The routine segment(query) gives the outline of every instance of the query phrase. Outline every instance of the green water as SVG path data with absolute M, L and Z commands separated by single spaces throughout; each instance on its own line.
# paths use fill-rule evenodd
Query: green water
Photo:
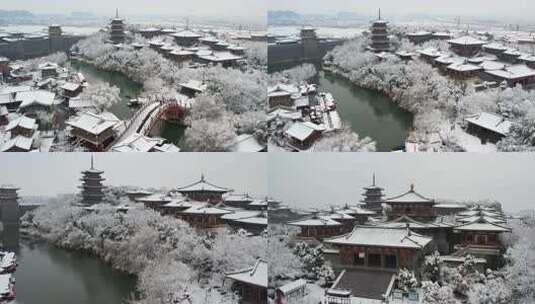
M 75 70 L 82 73 L 85 77 L 89 84 L 100 82 L 106 82 L 110 85 L 118 87 L 120 90 L 121 101 L 110 108 L 110 112 L 114 113 L 119 118 L 124 120 L 130 118 L 138 108 L 127 106 L 130 99 L 138 96 L 142 93 L 143 87 L 141 84 L 133 81 L 121 73 L 102 70 L 88 63 L 76 60 L 71 60 L 71 67 Z M 180 145 L 185 129 L 183 126 L 173 123 L 165 122 L 159 134 L 154 134 L 154 136 L 159 136 L 164 138 L 175 144 Z
M 128 106 L 129 99 L 137 97 L 141 93 L 143 88 L 142 85 L 131 80 L 122 73 L 106 71 L 100 69 L 90 64 L 76 60 L 72 60 L 71 65 L 72 69 L 83 74 L 89 84 L 101 82 L 105 82 L 112 86 L 117 86 L 120 90 L 121 101 L 112 106 L 109 110 L 119 118 L 122 119 L 127 119 L 132 116 L 136 109 Z
M 96 258 L 78 253 L 56 248 L 43 242 L 35 243 L 22 241 L 17 256 L 19 265 L 15 273 L 16 304 L 120 304 L 134 296 L 136 281 L 135 277 L 113 269 L 107 264 Z
M 331 92 L 337 103 L 337 109 L 344 122 L 351 124 L 352 129 L 362 137 L 369 136 L 373 138 L 377 143 L 377 150 L 381 152 L 386 152 L 396 148 L 403 144 L 413 124 L 413 114 L 404 110 L 399 107 L 388 97 L 375 91 L 361 88 L 353 84 L 349 81 L 339 76 L 327 71 L 320 71 L 313 81 L 318 84 L 321 91 Z

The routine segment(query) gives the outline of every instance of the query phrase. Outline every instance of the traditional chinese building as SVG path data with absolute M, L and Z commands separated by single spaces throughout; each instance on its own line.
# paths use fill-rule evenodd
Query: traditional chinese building
M 82 179 L 81 177 L 82 185 L 78 187 L 81 189 L 82 203 L 83 205 L 90 206 L 101 203 L 103 199 L 104 195 L 103 191 L 104 187 L 102 183 L 105 179 L 102 177 L 103 171 L 94 168 L 94 160 L 91 156 L 91 166 L 88 170 L 82 171 Z
M 388 22 L 381 19 L 381 12 L 379 8 L 379 14 L 377 20 L 373 21 L 370 29 L 371 35 L 371 45 L 367 48 L 374 52 L 387 52 L 391 50 L 390 43 L 388 36 Z
M 337 210 L 336 209 L 336 213 L 345 214 L 350 216 L 353 218 L 352 223 L 353 224 L 363 225 L 367 222 L 370 216 L 373 216 L 377 214 L 375 211 L 370 210 L 362 208 L 359 206 L 351 206 L 347 204 L 342 208 Z M 338 219 L 331 217 L 333 219 L 338 221 Z
M 241 303 L 250 303 L 267 304 L 268 267 L 267 262 L 259 259 L 254 266 L 243 270 L 227 273 L 225 278 L 233 281 L 232 288 L 238 291 L 241 297 Z
M 483 46 L 486 42 L 470 36 L 465 36 L 454 39 L 448 40 L 448 42 L 452 51 L 461 56 L 467 57 L 471 57 L 477 54 L 481 51 Z
M 95 114 L 91 112 L 83 112 L 69 119 L 69 120 L 65 123 L 71 127 L 70 136 L 83 143 L 90 148 L 97 151 L 102 151 L 112 142 L 116 134 L 114 128 L 120 121 L 116 116 L 109 112 L 99 113 L 101 114 Z
M 18 202 L 18 196 L 17 192 L 19 188 L 9 185 L 0 185 L 0 216 L 2 224 L 2 247 L 5 249 L 14 249 L 18 248 L 19 236 L 19 219 L 21 214 Z
M 209 182 L 205 180 L 204 174 L 202 174 L 200 180 L 189 185 L 184 186 L 176 188 L 176 191 L 188 198 L 195 201 L 208 202 L 215 204 L 223 201 L 223 195 L 226 193 L 231 191 L 231 189 L 226 188 L 218 186 Z
M 222 216 L 222 218 L 229 226 L 235 230 L 243 229 L 253 234 L 257 235 L 261 233 L 267 229 L 268 223 L 268 219 L 265 212 L 253 211 L 236 211 Z
M 453 245 L 451 244 L 453 223 L 447 223 L 441 220 L 430 222 L 421 222 L 405 215 L 389 221 L 373 224 L 377 227 L 388 228 L 395 228 L 399 229 L 404 228 L 408 229 L 422 235 L 427 236 L 432 238 L 437 250 L 442 254 L 449 254 L 453 249 Z
M 119 19 L 118 9 L 116 9 L 116 14 L 115 18 L 113 18 L 110 24 L 110 40 L 115 44 L 123 43 L 125 40 L 126 35 L 125 32 L 125 27 L 124 20 L 120 18 Z
M 356 267 L 356 266 L 379 269 L 390 269 L 394 270 L 402 268 L 413 269 L 417 269 L 421 263 L 425 254 L 432 250 L 432 238 L 418 234 L 406 228 L 399 229 L 395 228 L 387 228 L 360 226 L 356 226 L 353 231 L 345 235 L 331 238 L 324 240 L 324 243 L 332 245 L 339 249 L 340 262 L 342 267 L 351 266 Z
M 189 223 L 193 227 L 206 229 L 207 228 L 216 228 L 221 227 L 226 223 L 221 217 L 226 214 L 231 213 L 231 211 L 216 207 L 206 203 L 197 203 L 191 207 L 178 213 L 177 217 Z
M 191 46 L 197 44 L 202 36 L 199 34 L 188 29 L 184 30 L 176 33 L 174 33 L 171 35 L 179 46 Z
M 382 205 L 384 202 L 384 196 L 383 191 L 384 189 L 376 185 L 375 172 L 372 178 L 372 185 L 368 187 L 364 187 L 365 192 L 362 195 L 365 197 L 361 201 L 366 209 L 378 212 L 382 211 Z
M 478 257 L 486 258 L 489 267 L 495 267 L 499 266 L 499 262 L 502 255 L 504 253 L 505 247 L 500 236 L 504 233 L 511 232 L 511 228 L 503 224 L 494 223 L 487 218 L 489 217 L 481 216 L 473 221 L 456 226 L 453 230 L 456 235 L 456 241 L 457 245 L 455 247 L 458 251 Z
M 291 226 L 295 226 L 300 228 L 300 232 L 298 235 L 299 238 L 306 239 L 312 239 L 321 240 L 325 238 L 335 236 L 344 233 L 344 228 L 348 228 L 340 223 L 326 216 L 321 216 L 316 213 L 312 217 L 305 219 L 287 223 Z
M 435 201 L 424 196 L 418 193 L 414 190 L 414 185 L 412 184 L 409 190 L 403 194 L 386 199 L 385 203 L 391 207 L 391 209 L 388 214 L 388 219 L 393 219 L 405 215 L 420 220 L 432 220 L 435 216 L 433 208 Z

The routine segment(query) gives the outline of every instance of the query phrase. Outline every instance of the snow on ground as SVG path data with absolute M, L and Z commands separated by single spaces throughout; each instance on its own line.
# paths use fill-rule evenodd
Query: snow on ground
M 481 140 L 477 137 L 469 134 L 462 129 L 459 125 L 455 124 L 453 130 L 450 124 L 442 124 L 439 132 L 442 139 L 447 139 L 451 142 L 456 143 L 468 152 L 496 152 L 497 148 L 495 144 L 490 143 L 482 144 Z

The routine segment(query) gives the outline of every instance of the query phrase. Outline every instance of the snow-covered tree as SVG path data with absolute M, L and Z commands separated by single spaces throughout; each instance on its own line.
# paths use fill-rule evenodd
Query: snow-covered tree
M 103 82 L 99 82 L 91 85 L 83 90 L 83 92 L 78 96 L 82 99 L 88 100 L 93 103 L 95 108 L 102 112 L 108 109 L 115 104 L 121 101 L 120 93 L 120 89 L 114 86 L 111 86 L 107 83 Z
M 366 137 L 362 139 L 354 132 L 349 128 L 349 127 L 345 127 L 338 131 L 325 134 L 314 145 L 314 151 L 319 152 L 372 152 L 376 151 L 376 143 L 370 137 Z

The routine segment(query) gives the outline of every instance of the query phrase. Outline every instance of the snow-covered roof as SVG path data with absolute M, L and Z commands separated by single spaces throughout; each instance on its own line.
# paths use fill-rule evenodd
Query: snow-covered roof
M 269 121 L 274 119 L 278 117 L 285 119 L 292 120 L 296 120 L 301 118 L 302 116 L 301 112 L 297 111 L 290 110 L 279 108 L 277 108 L 268 113 L 267 120 Z
M 505 136 L 508 134 L 511 127 L 511 122 L 506 120 L 501 116 L 485 112 L 483 112 L 467 118 L 466 117 L 466 121 L 473 124 L 486 129 Z
M 326 239 L 324 242 L 333 244 L 346 245 L 353 245 L 374 246 L 385 247 L 408 248 L 421 249 L 428 245 L 433 239 L 415 233 L 406 228 L 400 229 L 360 226 L 356 226 L 353 231 L 343 236 Z
M 0 106 L 0 116 L 5 116 L 9 114 L 8 110 L 6 106 Z
M 495 50 L 499 51 L 503 51 L 507 50 L 507 47 L 502 44 L 495 42 L 493 42 L 491 43 L 486 44 L 482 47 L 485 49 Z
M 494 61 L 483 61 L 480 65 L 485 71 L 492 70 L 501 70 L 505 69 L 506 65 L 505 63 Z
M 15 98 L 16 102 L 21 102 L 20 107 L 22 108 L 34 105 L 50 106 L 54 105 L 55 93 L 50 92 L 45 90 L 34 90 L 28 91 L 17 92 Z
M 503 214 L 496 212 L 491 211 L 487 211 L 477 208 L 479 209 L 470 210 L 457 213 L 458 216 L 473 216 L 478 215 L 476 216 L 482 215 L 497 218 L 502 218 L 503 216 Z
M 73 109 L 77 109 L 90 108 L 95 107 L 95 106 L 94 102 L 88 99 L 84 99 L 77 97 L 73 98 L 70 98 L 68 102 L 68 104 L 69 108 Z
M 479 45 L 484 45 L 486 42 L 470 36 L 463 36 L 461 37 L 449 40 L 447 41 L 451 44 L 464 45 L 470 45 L 474 46 Z
M 222 219 L 229 220 L 235 220 L 247 218 L 256 217 L 261 214 L 261 211 L 241 210 L 240 211 L 236 211 L 231 213 L 225 214 L 226 215 L 222 216 Z
M 182 31 L 174 33 L 170 36 L 181 38 L 198 38 L 202 37 L 201 35 L 195 32 L 188 30 L 182 30 Z
M 314 217 L 307 219 L 301 220 L 299 221 L 289 222 L 288 225 L 297 226 L 301 227 L 302 226 L 339 226 L 342 224 L 328 217 L 322 216 L 314 216 Z
M 227 214 L 232 212 L 230 211 L 215 207 L 213 207 L 207 204 L 196 204 L 187 209 L 180 212 L 180 213 L 187 214 L 203 214 L 218 215 L 222 215 Z
M 3 93 L 5 94 L 0 94 L 0 105 L 7 104 L 14 102 L 14 101 L 11 94 L 9 93 Z
M 267 288 L 268 282 L 268 266 L 267 262 L 259 259 L 253 267 L 243 270 L 227 274 L 226 277 L 234 280 L 253 285 L 265 288 Z
M 483 69 L 480 66 L 468 63 L 453 63 L 447 67 L 447 69 L 460 72 L 466 72 L 477 71 Z
M 205 91 L 207 87 L 208 86 L 201 81 L 191 79 L 186 82 L 180 83 L 179 82 L 179 86 L 187 88 L 201 93 Z
M 466 223 L 473 222 L 481 218 L 490 223 L 498 224 L 502 224 L 505 223 L 505 220 L 500 218 L 493 217 L 482 215 L 476 215 L 472 216 L 457 218 L 457 221 L 462 223 Z
M 27 91 L 31 90 L 31 87 L 26 85 L 22 85 L 18 86 L 5 86 L 0 88 L 0 94 L 10 94 L 20 92 Z
M 235 60 L 243 59 L 243 57 L 241 56 L 236 55 L 228 51 L 214 51 L 207 54 L 202 54 L 196 53 L 199 58 L 213 62 L 236 61 Z
M 208 182 L 205 178 L 202 174 L 200 180 L 191 184 L 181 187 L 175 188 L 179 192 L 200 192 L 198 191 L 207 192 L 214 192 L 225 193 L 231 191 L 231 189 L 226 188 L 218 186 Z
M 298 280 L 293 281 L 277 288 L 277 289 L 285 295 L 286 295 L 298 289 L 305 288 L 307 283 L 306 280 L 302 279 L 298 279 Z
M 535 76 L 535 70 L 530 68 L 527 66 L 523 64 L 517 64 L 519 65 L 514 65 L 503 68 L 505 69 L 495 70 L 491 70 L 487 71 L 487 73 L 504 79 L 508 79 L 510 80 Z
M 8 151 L 13 148 L 15 147 L 23 150 L 28 151 L 31 149 L 33 142 L 33 137 L 27 137 L 19 135 L 15 137 L 14 138 L 10 139 L 3 144 L 2 147 L 1 151 L 3 152 Z
M 162 143 L 164 139 L 148 137 L 138 133 L 133 133 L 127 137 L 123 140 L 115 144 L 111 149 L 112 152 L 148 152 L 152 150 L 155 146 Z
M 466 209 L 467 207 L 467 206 L 463 204 L 449 203 L 439 203 L 441 204 L 436 204 L 432 207 L 437 208 L 441 208 L 446 209 L 450 208 L 455 209 Z
M 41 64 L 38 67 L 38 69 L 56 69 L 58 68 L 58 64 L 50 62 L 45 62 Z
M 300 141 L 303 141 L 310 137 L 314 132 L 315 130 L 304 124 L 300 122 L 296 122 L 285 132 L 287 135 Z
M 22 115 L 17 118 L 10 121 L 6 127 L 6 131 L 9 131 L 19 127 L 26 129 L 35 129 L 37 124 L 35 119 Z
M 81 129 L 92 134 L 98 135 L 110 128 L 112 128 L 121 121 L 115 116 L 111 113 L 105 112 L 107 113 L 96 114 L 89 112 L 84 112 L 68 120 L 66 123 L 67 124 L 75 128 Z
M 267 226 L 268 224 L 268 218 L 264 216 L 254 216 L 256 217 L 252 217 L 236 219 L 235 218 L 234 222 L 249 224 L 260 225 Z
M 384 201 L 387 203 L 393 202 L 391 203 L 432 203 L 435 201 L 433 200 L 425 197 L 414 190 L 414 185 L 411 185 L 411 186 L 410 190 L 400 195 L 389 198 L 388 198 Z
M 436 49 L 434 48 L 425 48 L 427 49 L 417 50 L 417 51 L 419 54 L 430 57 L 438 57 L 442 56 L 442 53 Z
M 265 149 L 265 147 L 258 142 L 254 136 L 255 135 L 249 134 L 239 134 L 235 139 L 235 141 L 231 148 L 232 151 L 237 152 L 259 152 Z
M 223 196 L 224 201 L 241 202 L 252 202 L 253 198 L 252 198 L 247 194 L 228 193 Z
M 419 31 L 415 32 L 411 32 L 406 34 L 408 36 L 425 36 L 432 35 L 432 33 L 427 31 Z
M 297 86 L 280 83 L 276 85 L 271 87 L 268 87 L 268 96 L 270 97 L 286 95 L 291 95 L 297 93 L 299 93 L 299 89 Z
M 0 274 L 0 294 L 7 294 L 11 292 L 11 286 L 10 288 L 11 282 L 11 274 L 7 273 L 8 274 Z
M 79 89 L 80 88 L 80 84 L 70 82 L 66 82 L 60 87 L 63 89 L 69 91 L 75 91 Z
M 390 221 L 376 223 L 376 225 L 380 227 L 391 228 L 404 228 L 408 227 L 411 229 L 420 229 L 439 228 L 440 226 L 436 224 L 432 223 L 426 223 L 418 221 L 408 216 L 404 215 Z
M 458 226 L 454 228 L 454 231 L 479 231 L 500 232 L 510 232 L 511 230 L 510 228 L 503 225 L 498 224 L 489 222 L 485 217 L 480 217 L 472 222 L 461 225 Z
M 166 194 L 159 193 L 156 193 L 138 198 L 136 198 L 136 201 L 143 202 L 166 202 L 170 202 L 174 199 Z

